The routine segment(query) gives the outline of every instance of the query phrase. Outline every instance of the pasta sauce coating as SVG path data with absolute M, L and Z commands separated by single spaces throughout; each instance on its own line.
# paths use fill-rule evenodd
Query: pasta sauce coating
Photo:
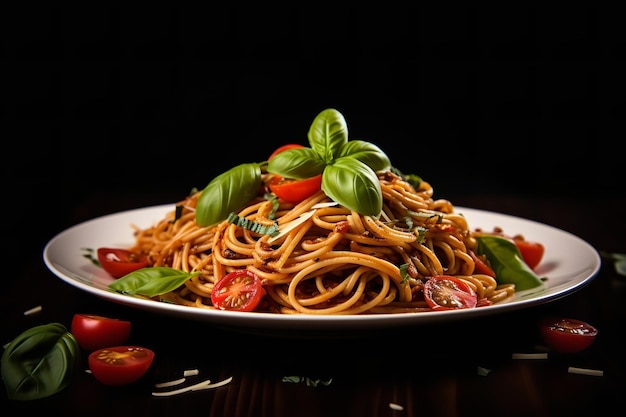
M 237 213 L 239 217 L 264 225 L 277 224 L 281 233 L 275 237 L 256 233 L 225 220 L 216 225 L 201 228 L 195 221 L 195 206 L 200 193 L 195 193 L 179 203 L 183 212 L 177 219 L 175 211 L 170 212 L 154 226 L 137 231 L 135 246 L 131 249 L 146 255 L 151 266 L 165 266 L 189 272 L 201 271 L 176 290 L 160 296 L 161 300 L 201 308 L 212 308 L 210 296 L 214 285 L 223 276 L 237 269 L 245 268 L 257 274 L 263 281 L 267 294 L 257 310 L 285 314 L 375 314 L 431 311 L 424 299 L 422 288 L 429 276 L 452 275 L 466 281 L 475 292 L 481 306 L 511 299 L 515 290 L 512 285 L 497 285 L 496 280 L 488 275 L 476 273 L 474 260 L 468 251 L 474 251 L 477 245 L 464 216 L 454 211 L 454 206 L 447 200 L 434 200 L 431 184 L 422 181 L 418 189 L 390 171 L 378 173 L 383 196 L 383 210 L 379 218 L 365 216 L 334 203 L 321 190 L 296 205 L 281 201 L 277 210 L 273 212 L 272 203 L 260 195 Z

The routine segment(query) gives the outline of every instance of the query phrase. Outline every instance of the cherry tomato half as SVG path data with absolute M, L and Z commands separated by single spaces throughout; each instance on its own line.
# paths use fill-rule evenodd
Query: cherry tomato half
M 279 147 L 269 156 L 268 161 L 270 160 L 276 155 L 282 152 L 291 149 L 298 148 L 302 148 L 305 146 L 298 144 L 287 144 Z
M 583 321 L 569 318 L 547 318 L 540 321 L 540 329 L 543 340 L 549 348 L 558 352 L 569 353 L 574 353 L 579 352 L 589 347 L 595 339 L 598 333 L 597 329 L 591 325 Z
M 89 368 L 94 377 L 100 382 L 106 385 L 115 386 L 127 385 L 140 379 L 147 371 L 150 367 L 154 359 L 155 355 L 154 351 L 144 347 L 134 346 L 118 346 L 99 349 L 91 353 L 88 358 L 88 362 Z
M 114 278 L 119 278 L 128 274 L 129 273 L 147 266 L 148 262 L 147 258 L 143 255 L 125 249 L 115 248 L 97 248 L 97 254 L 101 267 Z
M 449 310 L 469 308 L 474 308 L 477 304 L 477 295 L 468 283 L 456 277 L 444 275 L 430 277 L 425 283 L 423 291 L 426 302 L 433 310 Z
M 242 269 L 227 274 L 215 284 L 211 294 L 211 298 L 213 305 L 217 308 L 222 310 L 245 311 L 251 311 L 255 309 L 266 292 L 262 285 L 262 280 L 254 273 L 246 269 Z
M 71 332 L 77 340 L 80 347 L 88 351 L 93 351 L 97 349 L 112 346 L 124 345 L 128 341 L 131 331 L 131 322 L 97 315 L 81 314 L 74 314 L 71 325 Z
M 296 204 L 316 193 L 321 189 L 322 175 L 320 174 L 310 178 L 299 180 L 285 179 L 277 175 L 269 184 L 270 190 L 279 198 L 291 203 Z

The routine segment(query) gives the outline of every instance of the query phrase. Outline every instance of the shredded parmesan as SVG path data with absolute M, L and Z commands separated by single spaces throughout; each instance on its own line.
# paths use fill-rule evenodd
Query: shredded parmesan
M 180 378 L 180 379 L 164 382 L 155 384 L 155 387 L 158 388 L 163 388 L 181 384 L 185 382 L 186 380 L 186 378 Z
M 324 208 L 329 207 L 336 206 L 340 205 L 336 202 L 332 201 L 328 202 L 321 202 L 316 204 L 312 206 L 313 209 Z
M 547 359 L 548 357 L 547 353 L 513 353 L 512 355 L 512 359 Z
M 216 388 L 227 384 L 232 381 L 232 376 L 226 379 L 212 384 L 210 380 L 206 380 L 199 383 L 178 389 L 170 391 L 158 392 L 152 392 L 152 396 L 171 396 L 176 395 L 187 392 L 208 389 Z
M 597 376 L 603 376 L 603 371 L 601 370 L 590 369 L 573 367 L 569 367 L 568 370 L 569 373 L 580 374 L 584 375 Z
M 282 227 L 280 231 L 276 236 L 272 237 L 268 240 L 268 243 L 271 243 L 283 236 L 296 227 L 311 218 L 315 212 L 314 210 L 303 213 L 299 216 Z
M 38 306 L 37 306 L 28 310 L 24 311 L 24 313 L 23 313 L 25 316 L 41 312 L 42 310 L 42 306 L 40 305 Z
M 190 376 L 194 376 L 199 374 L 199 373 L 198 369 L 195 369 L 191 370 L 185 370 L 183 373 L 183 374 L 185 377 Z
M 395 403 L 390 402 L 389 404 L 389 408 L 393 410 L 396 410 L 400 411 L 404 410 L 404 407 Z

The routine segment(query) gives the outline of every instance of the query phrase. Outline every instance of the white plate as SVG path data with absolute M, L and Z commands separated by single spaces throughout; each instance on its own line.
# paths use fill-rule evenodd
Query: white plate
M 534 306 L 561 298 L 579 289 L 597 275 L 601 264 L 599 253 L 590 245 L 576 236 L 562 230 L 540 223 L 508 215 L 456 206 L 455 211 L 465 215 L 471 229 L 479 227 L 489 231 L 496 225 L 511 234 L 522 233 L 527 239 L 542 242 L 546 249 L 537 273 L 548 278 L 545 290 L 524 295 L 518 294 L 514 300 L 504 304 L 478 308 L 438 312 L 346 316 L 286 315 L 252 312 L 225 312 L 171 304 L 127 296 L 107 290 L 107 285 L 113 280 L 104 271 L 84 257 L 84 248 L 96 249 L 100 247 L 128 247 L 134 245 L 131 224 L 143 228 L 153 225 L 169 211 L 173 210 L 173 205 L 162 205 L 112 214 L 81 223 L 62 232 L 50 240 L 44 248 L 43 256 L 46 266 L 57 276 L 68 284 L 107 300 L 124 305 L 156 313 L 170 315 L 184 319 L 193 319 L 236 330 L 253 331 L 275 330 L 324 331 L 336 331 L 383 328 L 453 320 L 489 315 Z

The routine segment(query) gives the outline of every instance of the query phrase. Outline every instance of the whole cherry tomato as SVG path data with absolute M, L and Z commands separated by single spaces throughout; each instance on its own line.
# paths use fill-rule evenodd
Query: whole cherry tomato
M 574 353 L 579 352 L 589 347 L 595 339 L 598 333 L 597 329 L 593 326 L 583 321 L 570 318 L 551 318 L 541 320 L 540 325 L 540 329 L 543 340 L 549 348 L 558 352 L 569 353 Z
M 97 315 L 81 314 L 74 314 L 71 325 L 71 332 L 77 340 L 80 347 L 88 351 L 93 351 L 100 348 L 122 345 L 128 341 L 131 331 L 131 322 Z
M 278 197 L 290 203 L 296 204 L 316 193 L 321 189 L 322 175 L 320 174 L 310 178 L 299 180 L 285 179 L 277 175 L 269 184 L 270 190 Z
M 274 150 L 270 156 L 269 155 L 268 161 L 270 160 L 276 155 L 282 152 L 290 149 L 299 148 L 303 148 L 304 146 L 299 144 L 291 143 L 293 144 L 289 144 L 283 145 Z

